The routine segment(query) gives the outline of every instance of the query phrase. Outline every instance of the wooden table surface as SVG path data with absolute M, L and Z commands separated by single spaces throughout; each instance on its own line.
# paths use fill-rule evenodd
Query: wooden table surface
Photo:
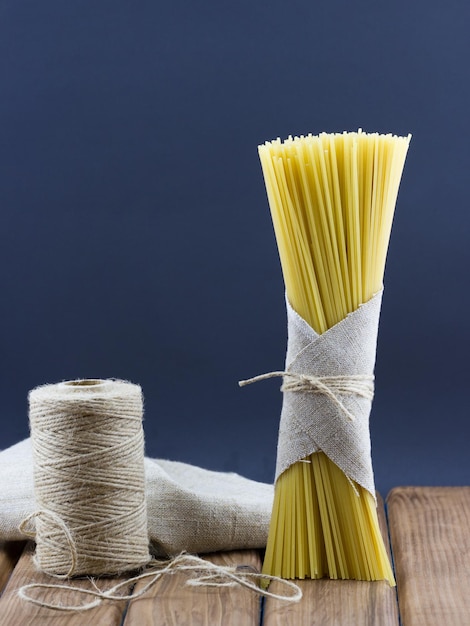
M 71 613 L 43 608 L 25 602 L 18 597 L 17 591 L 22 585 L 32 582 L 51 582 L 50 578 L 36 571 L 32 562 L 33 546 L 19 542 L 0 544 L 0 625 L 5 626 L 85 626 L 285 626 L 321 625 L 382 626 L 470 626 L 470 604 L 467 600 L 470 590 L 470 487 L 409 487 L 393 489 L 387 499 L 387 522 L 383 501 L 378 502 L 384 536 L 390 537 L 398 588 L 391 588 L 384 582 L 369 582 L 315 580 L 298 581 L 303 593 L 303 599 L 296 604 L 270 599 L 261 600 L 256 594 L 239 587 L 215 589 L 186 586 L 187 574 L 177 573 L 163 578 L 144 596 L 129 602 L 104 602 L 98 607 L 86 612 Z M 259 569 L 262 563 L 258 551 L 237 551 L 205 557 L 213 562 Z M 58 599 L 57 592 L 45 591 L 42 597 Z M 89 588 L 90 583 L 86 580 L 72 582 Z M 269 590 L 281 592 L 281 588 L 275 582 Z M 142 583 L 138 583 L 133 590 L 130 585 L 128 591 L 134 594 Z M 105 581 L 110 586 L 117 581 Z

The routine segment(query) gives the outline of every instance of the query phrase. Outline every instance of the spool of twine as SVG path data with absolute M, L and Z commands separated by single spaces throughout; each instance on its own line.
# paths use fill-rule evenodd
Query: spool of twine
M 70 381 L 38 387 L 29 393 L 30 424 L 34 464 L 34 486 L 37 510 L 34 515 L 36 527 L 36 563 L 39 569 L 49 574 L 61 577 L 114 574 L 139 568 L 149 561 L 144 469 L 144 441 L 142 423 L 143 404 L 141 387 L 124 381 L 99 379 Z

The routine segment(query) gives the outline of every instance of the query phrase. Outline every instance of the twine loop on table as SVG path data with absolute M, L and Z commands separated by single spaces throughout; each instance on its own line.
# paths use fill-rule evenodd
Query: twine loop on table
M 196 556 L 185 553 L 181 554 L 168 561 L 152 561 L 147 571 L 122 581 L 106 590 L 100 590 L 94 579 L 90 579 L 93 589 L 85 589 L 70 585 L 39 583 L 33 583 L 25 585 L 18 590 L 19 598 L 44 608 L 73 612 L 79 612 L 95 608 L 105 601 L 132 601 L 146 594 L 163 576 L 183 572 L 192 573 L 195 577 L 188 579 L 184 584 L 195 587 L 212 587 L 219 588 L 240 586 L 262 596 L 289 602 L 299 602 L 302 597 L 302 592 L 299 586 L 292 582 L 281 578 L 260 573 L 248 566 L 227 566 L 215 564 Z M 81 604 L 73 604 L 55 603 L 48 600 L 35 597 L 29 593 L 35 590 L 67 592 L 93 598 L 90 602 Z M 269 582 L 276 581 L 293 593 L 288 594 L 274 593 L 257 585 L 255 581 L 262 581 Z M 136 593 L 120 593 L 122 588 L 131 586 L 146 579 L 150 580 Z
M 28 530 L 28 524 L 33 520 L 40 517 L 43 519 L 46 524 L 52 524 L 59 528 L 63 534 L 65 544 L 69 552 L 70 558 L 70 566 L 67 572 L 63 574 L 54 574 L 58 578 L 68 578 L 74 574 L 77 564 L 78 557 L 75 542 L 70 531 L 62 518 L 52 511 L 41 510 L 32 513 L 25 518 L 21 523 L 19 527 L 20 532 L 32 539 L 36 539 L 36 532 L 32 530 Z
M 302 374 L 290 371 L 275 371 L 244 380 L 238 382 L 241 387 L 264 380 L 276 377 L 283 377 L 283 383 L 281 387 L 281 392 L 302 392 L 318 394 L 322 394 L 328 397 L 331 401 L 350 421 L 354 421 L 355 417 L 340 400 L 339 394 L 353 395 L 360 396 L 372 401 L 374 394 L 374 375 L 368 375 L 317 376 L 313 375 Z

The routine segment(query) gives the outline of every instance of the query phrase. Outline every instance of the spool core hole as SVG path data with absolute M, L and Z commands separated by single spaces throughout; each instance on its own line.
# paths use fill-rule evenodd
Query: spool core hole
M 66 381 L 65 384 L 71 386 L 77 387 L 88 386 L 100 385 L 102 382 L 102 380 L 96 379 L 83 379 L 85 380 Z

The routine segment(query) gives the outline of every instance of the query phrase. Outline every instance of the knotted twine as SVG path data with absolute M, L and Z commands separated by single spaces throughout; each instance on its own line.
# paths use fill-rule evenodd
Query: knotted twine
M 214 587 L 219 588 L 240 586 L 261 596 L 288 602 L 299 602 L 303 597 L 302 591 L 297 584 L 277 577 L 260 573 L 250 566 L 223 566 L 204 560 L 198 556 L 183 553 L 167 561 L 152 561 L 147 571 L 122 581 L 108 589 L 104 590 L 99 588 L 92 578 L 90 582 L 93 588 L 87 589 L 70 585 L 60 585 L 44 583 L 33 583 L 25 585 L 19 589 L 18 594 L 20 598 L 44 608 L 73 612 L 80 612 L 95 608 L 105 601 L 132 601 L 144 595 L 164 576 L 182 572 L 187 573 L 194 576 L 185 581 L 185 585 L 196 587 Z M 290 591 L 286 594 L 270 592 L 267 588 L 258 586 L 259 581 L 268 583 L 276 581 Z M 54 602 L 34 595 L 35 590 L 48 590 L 59 591 L 61 600 Z M 93 598 L 88 602 L 77 604 L 68 604 L 63 602 L 64 593 Z M 138 582 L 148 580 L 139 590 L 128 593 L 120 591 L 134 585 Z
M 377 338 L 382 290 L 367 302 L 322 334 L 318 334 L 292 307 L 286 298 L 288 325 L 288 340 L 285 371 L 271 373 L 240 382 L 241 386 L 276 376 L 284 376 L 283 401 L 279 431 L 276 470 L 276 478 L 289 467 L 316 452 L 323 451 L 343 472 L 348 478 L 364 487 L 376 498 L 371 453 L 369 418 L 373 396 L 373 385 Z
M 116 380 L 77 380 L 42 386 L 32 390 L 29 395 L 29 412 L 34 464 L 34 488 L 37 510 L 23 522 L 23 531 L 34 518 L 36 547 L 35 562 L 39 569 L 49 574 L 63 578 L 80 575 L 115 574 L 139 568 L 149 561 L 144 469 L 144 440 L 142 424 L 143 403 L 141 388 L 128 382 Z

